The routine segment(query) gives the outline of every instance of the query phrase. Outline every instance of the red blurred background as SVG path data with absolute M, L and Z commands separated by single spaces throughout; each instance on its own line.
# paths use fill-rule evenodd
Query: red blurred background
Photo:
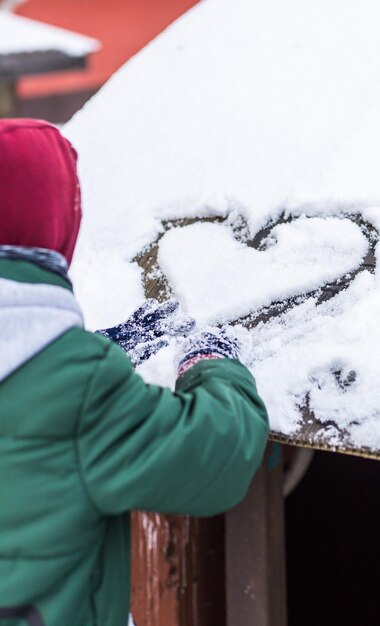
M 29 114 L 33 114 L 34 110 L 42 106 L 40 115 L 44 113 L 43 109 L 50 102 L 50 109 L 63 108 L 58 117 L 66 118 L 100 87 L 120 66 L 177 18 L 197 3 L 197 0 L 28 0 L 16 9 L 17 14 L 84 34 L 100 40 L 103 48 L 89 57 L 89 67 L 84 71 L 72 71 L 59 74 L 24 78 L 18 83 L 18 93 Z

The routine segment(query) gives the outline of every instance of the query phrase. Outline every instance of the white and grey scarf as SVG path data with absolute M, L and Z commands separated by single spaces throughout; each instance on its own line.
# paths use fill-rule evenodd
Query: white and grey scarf
M 66 258 L 61 254 L 55 251 L 43 248 L 19 246 L 0 245 L 0 259 L 4 259 L 21 260 L 33 263 L 43 268 L 53 272 L 63 277 L 69 282 L 68 273 L 68 264 Z
M 71 328 L 83 326 L 83 318 L 79 307 L 71 291 L 63 287 L 44 284 L 31 284 L 0 278 L 0 382 L 63 334 Z M 7 246 L 0 246 L 0 258 L 6 258 L 27 260 L 66 277 L 67 269 L 67 264 L 63 256 L 51 251 L 38 249 Z

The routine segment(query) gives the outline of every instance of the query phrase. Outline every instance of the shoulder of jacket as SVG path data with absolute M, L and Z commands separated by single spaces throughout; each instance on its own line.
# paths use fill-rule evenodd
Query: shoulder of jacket
M 59 343 L 61 348 L 64 346 L 74 348 L 83 353 L 85 352 L 92 353 L 94 357 L 105 357 L 110 348 L 111 341 L 99 334 L 88 331 L 83 328 L 77 327 L 69 330 L 56 341 L 57 347 Z
M 99 334 L 88 331 L 82 328 L 76 328 L 69 331 L 56 343 L 56 350 L 62 350 L 72 356 L 73 361 L 81 362 L 87 365 L 90 374 L 90 380 L 98 371 L 101 377 L 105 375 L 105 371 L 109 375 L 118 377 L 124 375 L 133 369 L 131 362 L 124 350 L 119 346 L 107 338 Z

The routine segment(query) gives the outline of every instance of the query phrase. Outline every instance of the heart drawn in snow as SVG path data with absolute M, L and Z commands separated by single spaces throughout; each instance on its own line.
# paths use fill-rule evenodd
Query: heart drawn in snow
M 156 263 L 157 245 L 148 270 L 156 270 L 153 276 L 157 279 L 158 269 L 162 272 L 171 291 L 179 298 L 187 313 L 196 318 L 199 324 L 230 322 L 243 318 L 249 322 L 248 315 L 258 320 L 257 313 L 277 302 L 277 312 L 281 312 L 278 303 L 293 304 L 299 296 L 310 295 L 325 286 L 343 288 L 366 263 L 363 259 L 368 252 L 374 233 L 364 224 L 359 225 L 348 218 L 332 217 L 303 217 L 287 222 L 278 223 L 264 231 L 260 238 L 243 242 L 228 221 L 220 222 L 199 220 L 191 224 L 168 228 L 158 243 L 158 251 Z M 145 256 L 145 269 L 149 255 L 149 251 Z

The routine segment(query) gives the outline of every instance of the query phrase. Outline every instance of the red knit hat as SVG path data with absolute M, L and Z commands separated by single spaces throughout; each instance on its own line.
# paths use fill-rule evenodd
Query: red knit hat
M 77 154 L 69 142 L 60 133 L 58 129 L 47 122 L 27 119 L 0 119 L 0 245 L 14 245 L 45 248 L 57 251 L 64 255 L 69 263 L 71 262 L 80 225 L 81 215 L 80 189 L 76 170 Z

